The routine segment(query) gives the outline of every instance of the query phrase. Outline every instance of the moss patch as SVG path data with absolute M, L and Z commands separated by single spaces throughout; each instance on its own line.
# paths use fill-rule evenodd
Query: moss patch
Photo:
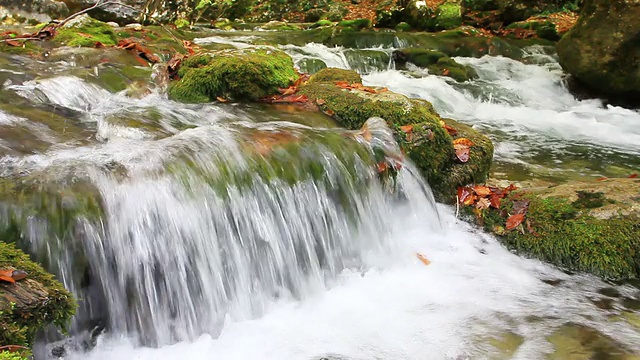
M 184 62 L 180 70 L 180 80 L 172 83 L 169 89 L 169 95 L 174 100 L 191 103 L 210 102 L 219 97 L 236 100 L 249 100 L 254 101 L 266 96 L 277 93 L 278 88 L 287 87 L 296 77 L 292 60 L 287 54 L 278 50 L 268 49 L 246 49 L 242 50 L 232 50 L 201 54 L 193 56 Z
M 52 275 L 45 272 L 41 266 L 30 260 L 28 256 L 8 243 L 0 242 L 0 269 L 10 268 L 24 270 L 29 274 L 27 278 L 15 284 L 0 284 L 0 343 L 29 346 L 34 338 L 36 331 L 51 323 L 64 328 L 75 312 L 76 304 L 72 296 Z M 19 293 L 35 291 L 46 295 L 38 297 L 40 301 L 28 304 L 20 301 L 13 296 Z M 14 290 L 19 287 L 23 290 Z
M 569 184 L 549 189 L 535 189 L 530 191 L 514 193 L 502 201 L 500 210 L 484 210 L 483 221 L 486 229 L 500 234 L 499 239 L 508 247 L 522 253 L 573 271 L 589 272 L 607 279 L 626 279 L 640 277 L 640 209 L 634 207 L 633 203 L 616 205 L 613 193 L 616 189 L 615 184 L 599 184 L 602 193 L 577 191 Z M 529 200 L 529 207 L 522 226 L 513 230 L 504 232 L 506 217 L 511 213 L 514 201 Z M 621 179 L 627 186 L 623 187 L 626 192 L 639 192 L 640 184 L 634 184 L 626 179 Z M 619 206 L 619 211 L 610 211 L 609 207 Z
M 112 27 L 105 23 L 86 16 L 69 26 L 63 27 L 54 38 L 57 43 L 73 47 L 95 47 L 96 43 L 101 43 L 106 46 L 116 46 L 118 39 Z
M 346 81 L 350 83 L 361 83 L 362 79 L 360 75 L 356 72 L 352 70 L 347 70 L 335 68 L 327 68 L 319 71 L 315 74 L 311 76 L 308 82 L 309 84 L 329 82 Z
M 459 4 L 451 2 L 446 2 L 437 8 L 435 21 L 435 25 L 436 29 L 452 29 L 458 27 L 462 24 L 461 7 Z
M 462 65 L 457 62 L 442 52 L 428 49 L 410 48 L 408 49 L 398 50 L 394 52 L 393 56 L 396 61 L 396 65 L 401 68 L 405 66 L 407 61 L 419 67 L 427 68 L 431 74 L 443 76 L 448 76 L 460 82 L 467 81 L 477 76 L 473 68 Z

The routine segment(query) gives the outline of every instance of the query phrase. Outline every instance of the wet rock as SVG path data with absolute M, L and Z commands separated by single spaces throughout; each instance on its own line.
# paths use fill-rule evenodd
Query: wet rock
M 532 16 L 547 12 L 556 12 L 564 9 L 577 10 L 577 6 L 573 0 L 542 0 L 538 1 L 522 0 L 463 0 L 461 3 L 463 16 L 472 18 L 479 13 L 492 19 L 490 22 L 498 22 L 503 25 L 507 25 L 518 21 L 522 21 Z
M 60 29 L 58 35 L 54 36 L 54 41 L 60 44 L 73 47 L 96 47 L 97 42 L 105 46 L 113 46 L 117 44 L 117 37 L 112 27 L 105 23 L 94 19 L 85 14 L 75 18 L 67 23 Z
M 328 68 L 325 62 L 319 59 L 311 58 L 304 58 L 298 62 L 298 66 L 301 72 L 309 74 L 314 74 L 323 69 Z
M 139 20 L 143 14 L 142 12 L 145 8 L 146 0 L 119 0 L 119 2 L 125 5 L 115 4 L 100 7 L 89 12 L 89 15 L 98 20 L 106 22 L 115 22 L 119 24 L 126 24 L 135 22 Z M 95 5 L 95 0 L 60 0 L 65 3 L 71 12 L 77 12 Z
M 292 59 L 285 53 L 274 49 L 257 49 L 229 50 L 200 54 L 191 57 L 184 62 L 180 70 L 180 80 L 172 83 L 169 89 L 170 98 L 180 101 L 194 103 L 215 101 L 217 97 L 223 97 L 227 99 L 254 101 L 266 96 L 276 94 L 279 88 L 286 88 L 295 80 L 297 76 L 294 70 Z
M 574 360 L 602 359 L 621 360 L 634 359 L 635 357 L 632 351 L 626 348 L 623 344 L 593 328 L 584 325 L 572 323 L 567 323 L 555 331 L 552 335 L 548 337 L 548 341 L 554 346 L 555 350 L 553 353 L 549 354 L 548 359 L 576 359 Z
M 631 0 L 588 0 L 583 7 L 579 20 L 572 30 L 565 35 L 557 45 L 557 49 L 560 63 L 565 70 L 597 95 L 613 98 L 621 97 L 639 104 L 640 92 L 640 24 L 640 2 Z
M 500 240 L 509 247 L 521 253 L 541 259 L 571 271 L 589 272 L 607 279 L 627 279 L 640 277 L 640 204 L 637 200 L 640 195 L 640 182 L 636 179 L 611 179 L 594 183 L 574 182 L 547 188 L 532 188 L 513 193 L 501 202 L 500 210 L 487 210 L 482 218 L 485 229 L 498 233 Z M 528 200 L 529 204 L 523 224 L 513 230 L 504 232 L 506 216 L 511 213 L 515 203 Z M 603 288 L 600 293 L 609 296 L 617 296 L 608 293 Z
M 424 49 L 410 48 L 408 49 L 396 50 L 393 54 L 393 58 L 398 68 L 404 68 L 407 63 L 411 63 L 419 67 L 428 69 L 430 74 L 445 76 L 449 76 L 457 81 L 462 82 L 475 78 L 476 74 L 472 67 L 467 67 L 458 63 L 445 54 L 436 50 Z
M 362 78 L 356 71 L 334 68 L 328 68 L 322 70 L 315 74 L 309 79 L 308 84 L 330 82 L 345 81 L 351 83 L 362 83 Z
M 2 13 L 3 7 L 7 14 L 16 14 L 28 19 L 36 19 L 41 22 L 49 21 L 51 19 L 59 19 L 65 17 L 69 14 L 69 10 L 65 4 L 54 0 L 22 0 L 18 1 L 14 0 L 0 0 L 0 13 Z
M 457 186 L 486 179 L 493 155 L 493 145 L 488 138 L 469 127 L 449 119 L 441 119 L 430 103 L 424 100 L 414 99 L 382 89 L 343 89 L 335 85 L 336 81 L 352 82 L 359 77 L 357 73 L 328 68 L 315 75 L 316 79 L 300 89 L 300 93 L 306 95 L 319 106 L 322 111 L 332 117 L 340 125 L 349 129 L 359 129 L 370 117 L 382 117 L 395 132 L 397 139 L 404 152 L 418 167 L 431 186 L 438 200 L 450 202 L 455 198 L 455 190 Z M 458 163 L 454 161 L 453 139 L 445 129 L 445 124 L 454 128 L 459 132 L 454 137 L 466 137 L 475 143 L 470 152 L 470 160 L 466 163 Z
M 28 277 L 14 283 L 0 282 L 0 343 L 28 346 L 32 343 L 36 332 L 49 324 L 64 325 L 75 312 L 75 302 L 71 294 L 64 289 L 60 283 L 47 273 L 37 264 L 30 260 L 28 256 L 8 243 L 0 242 L 0 269 L 10 268 L 25 270 L 29 273 Z

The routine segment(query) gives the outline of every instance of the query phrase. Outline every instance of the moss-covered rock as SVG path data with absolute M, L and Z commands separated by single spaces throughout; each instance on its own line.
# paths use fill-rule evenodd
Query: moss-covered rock
M 398 31 L 402 32 L 405 31 L 410 31 L 412 26 L 405 22 L 401 22 L 396 25 L 395 26 L 395 30 Z
M 414 99 L 410 99 L 405 96 L 380 89 L 374 93 L 368 89 L 343 89 L 330 82 L 311 82 L 301 88 L 299 92 L 306 95 L 321 108 L 324 113 L 333 117 L 338 124 L 349 129 L 359 129 L 370 117 L 382 117 L 395 132 L 399 143 L 404 152 L 418 167 L 433 189 L 437 200 L 451 202 L 455 197 L 456 186 L 485 180 L 493 155 L 493 147 L 489 139 L 470 128 L 454 121 L 440 118 L 428 101 Z M 445 122 L 457 129 L 458 135 L 466 137 L 475 143 L 471 150 L 471 160 L 466 163 L 459 163 L 455 161 L 452 138 L 444 127 Z M 336 76 L 333 81 L 339 80 Z
M 492 12 L 494 21 L 498 21 L 504 25 L 510 24 L 514 22 L 522 21 L 530 17 L 544 13 L 555 12 L 566 10 L 577 11 L 579 1 L 573 0 L 540 0 L 536 1 L 526 0 L 461 0 L 462 12 L 464 16 L 478 12 Z
M 562 67 L 579 81 L 597 94 L 613 98 L 624 97 L 639 104 L 640 94 L 640 20 L 640 5 L 639 1 L 623 0 L 587 0 L 584 5 L 577 24 L 560 41 L 557 45 L 559 60 Z
M 27 346 L 31 344 L 37 331 L 50 324 L 54 324 L 64 328 L 75 312 L 76 304 L 72 296 L 54 277 L 43 270 L 41 266 L 30 260 L 28 256 L 17 249 L 11 244 L 0 242 L 0 269 L 7 269 L 22 270 L 28 272 L 28 278 L 12 283 L 0 282 L 0 344 L 7 344 Z
M 370 19 L 355 19 L 353 20 L 348 20 L 340 21 L 337 25 L 345 28 L 349 28 L 355 30 L 361 30 L 365 29 L 370 28 L 372 27 L 372 23 Z
M 208 102 L 213 101 L 218 97 L 237 100 L 249 100 L 254 101 L 269 95 L 277 93 L 278 88 L 287 87 L 297 76 L 294 70 L 292 59 L 284 52 L 268 48 L 253 48 L 255 49 L 229 50 L 194 55 L 184 62 L 179 73 L 181 79 L 172 83 L 169 89 L 170 98 L 179 101 L 193 103 Z
M 448 29 L 452 29 L 458 27 L 462 24 L 461 7 L 459 3 L 451 1 L 447 1 L 438 7 L 436 12 L 435 19 L 435 27 L 437 30 Z
M 512 193 L 507 199 L 502 201 L 500 209 L 485 210 L 482 220 L 486 229 L 497 233 L 501 241 L 507 246 L 525 255 L 529 255 L 573 271 L 589 272 L 608 279 L 624 279 L 640 277 L 640 185 L 640 181 L 633 179 L 612 179 L 596 183 L 569 183 L 549 188 L 533 189 Z M 514 202 L 523 200 L 530 201 L 524 223 L 519 227 L 510 231 L 505 231 L 506 218 L 513 210 Z
M 308 83 L 310 84 L 328 82 L 346 81 L 350 83 L 362 83 L 362 78 L 356 71 L 334 68 L 328 68 L 321 70 L 309 78 Z
M 402 68 L 409 62 L 419 67 L 427 68 L 431 74 L 444 76 L 448 76 L 460 82 L 469 80 L 477 76 L 473 68 L 462 65 L 457 62 L 445 54 L 436 50 L 413 48 L 398 50 L 393 52 L 393 57 L 397 67 Z
M 81 15 L 64 25 L 53 39 L 60 44 L 75 47 L 95 47 L 97 43 L 101 43 L 106 46 L 116 46 L 118 39 L 112 27 L 105 23 L 94 19 L 86 15 Z
M 311 58 L 305 58 L 298 61 L 297 65 L 302 73 L 311 74 L 315 74 L 320 71 L 327 68 L 327 66 L 325 62 L 319 59 Z

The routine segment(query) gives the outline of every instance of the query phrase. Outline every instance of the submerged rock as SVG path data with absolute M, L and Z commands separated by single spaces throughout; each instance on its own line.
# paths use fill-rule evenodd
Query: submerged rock
M 498 234 L 502 242 L 509 247 L 523 254 L 532 256 L 569 270 L 587 272 L 609 279 L 627 279 L 640 277 L 640 200 L 640 179 L 611 179 L 594 183 L 575 182 L 548 188 L 536 188 L 514 193 L 501 203 L 499 210 L 487 209 L 481 219 L 485 228 Z M 528 203 L 524 223 L 512 230 L 505 230 L 505 219 L 515 212 L 514 207 L 522 207 L 523 201 Z
M 460 82 L 466 81 L 474 78 L 476 74 L 473 68 L 462 65 L 458 63 L 442 52 L 434 50 L 426 49 L 408 48 L 394 51 L 393 55 L 396 65 L 401 68 L 405 66 L 407 62 L 411 63 L 419 67 L 427 68 L 431 74 L 444 76 L 448 76 Z
M 40 265 L 30 260 L 28 256 L 10 244 L 0 241 L 0 269 L 18 269 L 27 273 L 27 277 L 14 283 L 0 281 L 0 344 L 5 344 L 29 346 L 32 342 L 37 331 L 50 324 L 64 327 L 75 312 L 76 304 L 72 296 L 52 275 L 45 272 Z
M 455 197 L 455 190 L 457 186 L 486 179 L 493 155 L 493 145 L 488 138 L 469 127 L 447 119 L 441 119 L 430 103 L 424 100 L 414 99 L 382 89 L 346 89 L 336 86 L 335 82 L 340 80 L 351 82 L 359 77 L 355 72 L 335 69 L 325 69 L 314 75 L 317 79 L 300 88 L 300 93 L 306 95 L 319 106 L 322 111 L 335 119 L 338 124 L 349 129 L 359 129 L 370 117 L 382 117 L 396 133 L 397 139 L 406 155 L 416 164 L 431 186 L 438 200 L 443 201 L 452 201 Z M 475 143 L 470 152 L 471 156 L 467 163 L 456 163 L 452 137 L 445 128 L 445 123 L 458 131 L 455 137 L 465 137 Z M 342 79 L 337 75 L 342 73 Z
M 557 46 L 558 55 L 561 66 L 581 83 L 598 94 L 603 94 L 608 97 L 625 97 L 637 103 L 640 95 L 640 27 L 640 2 L 629 0 L 587 0 L 584 6 L 579 19 L 575 27 L 561 39 Z
M 600 359 L 625 360 L 637 359 L 634 352 L 616 340 L 594 328 L 585 325 L 573 323 L 567 323 L 555 331 L 547 340 L 556 348 L 553 353 L 549 354 L 547 358 L 553 360 L 573 359 L 577 360 Z
M 171 84 L 169 90 L 170 97 L 175 100 L 185 102 L 194 103 L 215 101 L 217 97 L 238 100 L 256 100 L 277 93 L 278 88 L 287 88 L 297 76 L 294 70 L 292 59 L 284 52 L 268 48 L 254 48 L 256 49 L 230 50 L 200 54 L 191 57 L 184 62 L 180 70 L 180 80 Z

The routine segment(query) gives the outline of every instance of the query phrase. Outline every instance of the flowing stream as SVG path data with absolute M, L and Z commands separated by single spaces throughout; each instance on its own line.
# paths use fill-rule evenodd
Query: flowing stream
M 399 152 L 390 132 L 380 119 L 370 119 L 371 139 L 337 128 L 324 117 L 257 105 L 243 106 L 225 104 L 185 105 L 170 101 L 155 87 L 114 92 L 101 79 L 103 74 L 123 74 L 116 65 L 92 62 L 90 55 L 78 53 L 63 61 L 38 62 L 15 57 L 0 58 L 0 185 L 15 192 L 0 198 L 0 234 L 7 236 L 20 230 L 19 245 L 41 260 L 81 299 L 79 313 L 71 327 L 66 359 L 483 359 L 533 359 L 570 354 L 583 358 L 634 359 L 640 352 L 640 288 L 633 284 L 610 284 L 588 275 L 568 274 L 543 263 L 513 255 L 490 236 L 455 217 L 455 209 L 435 203 L 430 190 L 410 163 L 400 170 L 396 179 L 379 179 L 374 167 L 381 157 Z M 395 70 L 390 48 L 346 49 L 310 44 L 303 46 L 281 45 L 297 63 L 322 60 L 327 66 L 357 69 L 366 83 L 431 101 L 442 115 L 463 121 L 490 135 L 497 146 L 494 175 L 512 180 L 591 179 L 602 176 L 626 176 L 640 169 L 640 112 L 604 104 L 598 100 L 577 100 L 566 88 L 559 65 L 545 48 L 528 48 L 521 62 L 501 57 L 455 58 L 476 70 L 480 77 L 464 84 L 414 68 Z M 253 37 L 215 37 L 196 40 L 203 44 L 223 44 L 239 47 L 252 46 Z M 42 341 L 36 350 L 48 354 L 53 346 Z M 97 327 L 106 331 L 89 339 L 86 331 Z M 425 255 L 432 263 L 426 267 L 415 254 Z M 150 71 L 138 69 L 143 80 L 153 77 Z

